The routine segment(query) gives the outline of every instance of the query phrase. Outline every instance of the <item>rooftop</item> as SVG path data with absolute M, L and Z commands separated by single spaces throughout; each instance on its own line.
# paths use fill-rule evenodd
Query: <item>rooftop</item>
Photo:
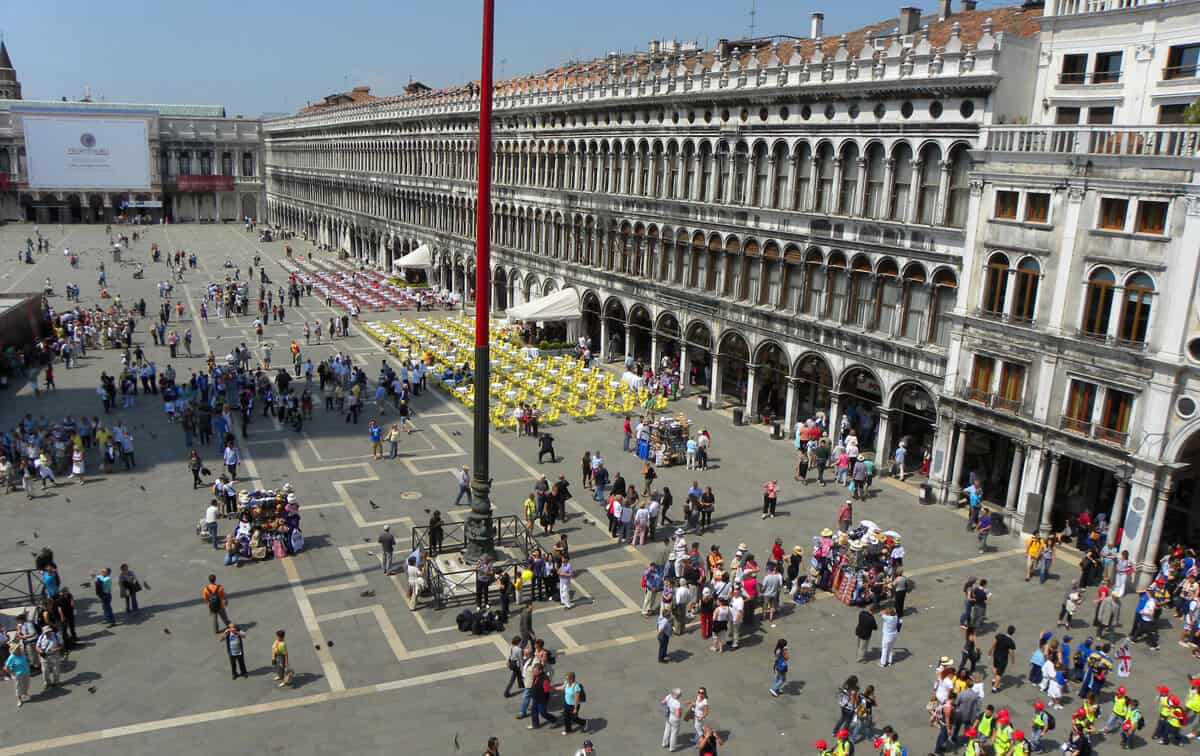
M 224 106 L 192 105 L 139 104 L 109 102 L 16 100 L 0 99 L 0 111 L 49 111 L 78 112 L 82 111 L 123 113 L 134 112 L 177 117 L 227 118 Z

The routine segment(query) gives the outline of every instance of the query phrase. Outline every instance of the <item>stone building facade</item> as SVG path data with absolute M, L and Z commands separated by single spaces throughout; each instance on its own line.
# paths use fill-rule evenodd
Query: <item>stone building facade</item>
M 817 412 L 859 417 L 868 444 L 884 457 L 902 436 L 921 449 L 933 444 L 950 340 L 949 319 L 959 291 L 970 201 L 970 152 L 980 146 L 981 129 L 995 120 L 1014 120 L 1027 110 L 1033 83 L 1020 73 L 1036 67 L 1037 8 L 949 9 L 932 14 L 904 8 L 899 17 L 843 35 L 824 37 L 821 18 L 813 18 L 814 38 L 722 41 L 714 51 L 655 41 L 646 54 L 605 59 L 497 84 L 491 286 L 497 311 L 566 286 L 578 290 L 585 315 L 582 328 L 609 357 L 627 354 L 654 361 L 667 352 L 679 354 L 685 371 L 715 403 L 743 406 L 749 418 L 772 417 L 786 424 Z M 361 263 L 383 268 L 422 242 L 435 250 L 434 279 L 457 292 L 472 288 L 478 94 L 467 88 L 433 91 L 266 122 L 267 217 Z

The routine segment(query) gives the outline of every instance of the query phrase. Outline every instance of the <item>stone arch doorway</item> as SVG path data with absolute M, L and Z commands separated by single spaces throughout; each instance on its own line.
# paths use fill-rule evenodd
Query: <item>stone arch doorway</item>
M 248 218 L 252 220 L 257 220 L 258 213 L 257 210 L 257 201 L 255 196 L 251 194 L 244 194 L 241 199 L 241 215 L 243 219 Z
M 684 341 L 683 360 L 681 366 L 681 373 L 686 384 L 690 386 L 701 386 L 707 389 L 711 384 L 713 338 L 711 330 L 708 325 L 700 322 L 694 322 L 688 327 Z
M 879 381 L 872 371 L 862 366 L 853 366 L 844 373 L 839 385 L 839 416 L 830 418 L 831 433 L 838 441 L 844 436 L 841 424 L 841 417 L 847 418 L 849 429 L 854 430 L 858 439 L 860 448 L 870 448 L 878 425 L 879 407 L 882 402 L 882 389 Z
M 651 347 L 653 327 L 649 311 L 643 305 L 636 305 L 630 309 L 628 337 L 630 341 L 630 347 L 629 354 L 639 363 L 643 366 L 651 362 L 652 358 Z M 643 371 L 637 371 L 640 376 Z
M 619 300 L 612 298 L 605 304 L 603 325 L 608 343 L 603 345 L 607 360 L 620 359 L 626 352 L 626 316 L 625 309 Z
M 789 374 L 789 359 L 779 344 L 769 341 L 760 345 L 756 351 L 754 362 L 754 394 L 751 398 L 751 407 L 754 417 L 761 419 L 765 422 L 784 417 L 786 409 L 787 385 Z
M 601 346 L 601 307 L 599 298 L 595 292 L 586 290 L 581 300 L 581 310 L 582 314 L 581 323 L 583 335 L 588 339 L 590 348 L 595 352 Z
M 509 308 L 508 299 L 508 280 L 507 275 L 504 269 L 497 267 L 493 273 L 493 307 L 497 312 L 502 313 Z
M 793 367 L 792 374 L 795 384 L 795 418 L 789 418 L 789 422 L 817 418 L 818 414 L 825 414 L 827 422 L 833 385 L 832 369 L 826 359 L 815 353 L 800 356 Z
M 664 313 L 659 316 L 655 330 L 655 359 L 657 364 L 653 366 L 656 371 L 661 371 L 664 361 L 671 369 L 679 364 L 680 330 L 679 322 L 672 313 Z
M 878 430 L 880 437 L 875 447 L 884 458 L 888 458 L 893 447 L 904 441 L 907 449 L 907 460 L 919 463 L 926 449 L 932 453 L 937 415 L 935 399 L 923 385 L 913 382 L 906 382 L 897 387 L 893 392 L 886 420 L 881 420 Z
M 84 219 L 84 214 L 81 200 L 79 195 L 72 194 L 68 196 L 68 205 L 66 213 L 67 216 L 65 222 L 74 223 L 82 223 Z
M 731 331 L 723 335 L 719 344 L 718 353 L 717 379 L 713 388 L 716 394 L 713 398 L 714 404 L 719 404 L 724 396 L 733 400 L 744 407 L 749 374 L 750 353 L 747 340 L 739 332 Z

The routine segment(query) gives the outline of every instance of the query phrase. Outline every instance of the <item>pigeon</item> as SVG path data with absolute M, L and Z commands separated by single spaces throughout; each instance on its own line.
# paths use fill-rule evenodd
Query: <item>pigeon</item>
M 315 650 L 319 651 L 321 650 L 321 646 L 319 644 L 315 644 L 314 646 Z
M 66 501 L 67 503 L 71 503 L 71 499 L 68 497 L 67 496 Z
M 325 519 L 325 515 L 323 513 L 319 512 L 318 511 L 318 515 L 321 519 Z
M 87 690 L 89 694 L 95 694 L 97 691 L 97 687 L 95 686 L 88 686 Z
M 34 538 L 37 539 L 39 538 L 39 535 L 37 531 L 34 531 L 33 534 Z
M 20 546 L 24 546 L 26 545 L 26 541 L 22 540 L 18 540 L 16 543 Z
M 373 500 L 369 500 L 369 504 L 371 508 L 376 510 L 380 508 Z
M 376 594 L 374 590 L 367 590 L 360 593 L 360 597 L 374 597 Z
M 332 647 L 334 646 L 334 642 L 332 640 L 328 640 L 326 645 L 331 648 Z
M 452 431 L 452 436 L 458 437 L 462 435 L 463 434 L 459 431 Z
M 142 485 L 139 484 L 139 487 L 141 491 L 145 492 L 146 490 L 146 488 Z
M 455 733 L 453 741 L 454 743 L 455 751 L 457 752 L 460 750 L 459 737 L 458 733 Z
M 364 537 L 363 540 L 365 542 L 370 543 L 372 539 L 368 537 Z
M 164 635 L 165 634 L 170 635 L 171 633 L 170 629 L 168 628 L 163 628 Z

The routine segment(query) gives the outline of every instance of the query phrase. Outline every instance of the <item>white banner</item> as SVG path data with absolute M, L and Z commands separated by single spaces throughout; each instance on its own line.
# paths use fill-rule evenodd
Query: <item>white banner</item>
M 162 201 L 154 200 L 130 200 L 122 203 L 122 207 L 129 208 L 139 209 L 148 208 L 162 208 Z
M 24 114 L 22 118 L 28 164 L 30 188 L 39 189 L 94 189 L 149 190 L 151 176 L 147 124 L 144 118 L 93 117 L 56 115 L 46 116 Z

